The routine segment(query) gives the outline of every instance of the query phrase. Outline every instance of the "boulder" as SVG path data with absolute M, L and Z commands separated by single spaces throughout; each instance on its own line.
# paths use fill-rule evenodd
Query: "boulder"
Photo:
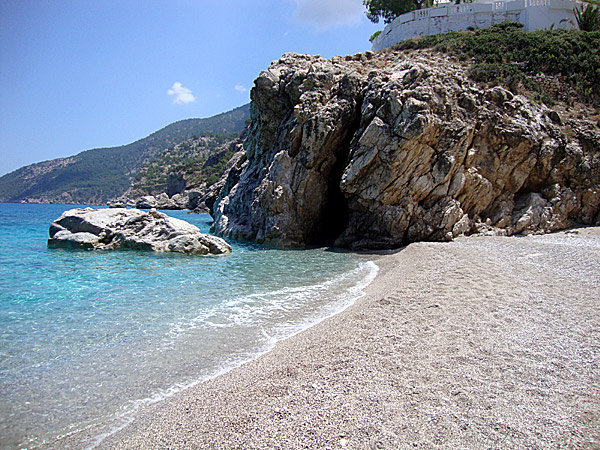
M 150 195 L 149 196 L 145 196 L 138 199 L 135 204 L 135 207 L 139 209 L 149 209 L 156 208 L 157 206 L 157 202 L 155 197 Z
M 126 204 L 122 201 L 119 199 L 115 200 L 109 201 L 108 200 L 107 205 L 110 208 L 125 208 L 126 206 Z
M 161 193 L 155 197 L 156 200 L 156 204 L 155 208 L 159 209 L 170 210 L 176 210 L 181 209 L 176 202 L 172 199 L 165 193 Z
M 188 209 L 187 207 L 188 201 L 188 196 L 186 192 L 176 194 L 171 197 L 171 201 L 172 201 L 175 207 L 175 209 L 181 210 Z
M 126 249 L 149 250 L 161 252 L 175 252 L 187 254 L 214 255 L 230 253 L 232 249 L 223 239 L 202 233 L 197 227 L 182 220 L 170 217 L 153 209 L 148 212 L 135 209 L 115 208 L 106 209 L 79 208 L 66 211 L 50 225 L 48 247 L 95 249 Z

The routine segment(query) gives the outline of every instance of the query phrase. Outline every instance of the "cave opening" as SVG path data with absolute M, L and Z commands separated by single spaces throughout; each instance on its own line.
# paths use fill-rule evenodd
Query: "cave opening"
M 348 202 L 341 190 L 341 182 L 343 174 L 350 157 L 350 153 L 351 141 L 359 127 L 360 123 L 360 108 L 361 102 L 357 102 L 357 108 L 350 126 L 346 128 L 345 133 L 334 153 L 336 159 L 334 164 L 329 173 L 327 190 L 324 195 L 323 207 L 319 224 L 311 244 L 321 246 L 331 246 L 346 229 L 349 221 L 349 211 Z
M 330 182 L 327 190 L 322 217 L 313 244 L 321 246 L 331 246 L 347 227 L 349 218 L 348 203 L 340 188 L 340 182 L 345 166 L 346 158 L 339 157 L 330 175 Z
M 317 222 L 313 227 L 305 243 L 310 246 L 332 246 L 347 229 L 351 217 L 349 203 L 341 188 L 341 183 L 344 172 L 351 157 L 353 140 L 360 129 L 362 116 L 361 114 L 364 97 L 361 93 L 360 87 L 354 86 L 351 77 L 344 76 L 334 91 L 337 106 L 341 108 L 341 114 L 332 122 L 329 135 L 322 144 L 322 148 L 330 149 L 330 157 L 321 163 L 321 167 L 317 168 L 326 181 L 326 187 L 322 193 Z

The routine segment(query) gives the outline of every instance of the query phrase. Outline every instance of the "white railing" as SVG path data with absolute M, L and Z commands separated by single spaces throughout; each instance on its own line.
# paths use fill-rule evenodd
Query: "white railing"
M 392 45 L 406 38 L 427 34 L 435 30 L 454 31 L 466 29 L 470 26 L 480 26 L 485 22 L 493 23 L 502 19 L 503 14 L 511 20 L 522 20 L 527 28 L 532 22 L 534 29 L 548 28 L 553 24 L 562 24 L 560 17 L 555 16 L 564 13 L 565 17 L 572 15 L 571 3 L 577 3 L 581 0 L 573 0 L 569 2 L 561 0 L 492 0 L 494 1 L 456 4 L 449 2 L 439 3 L 434 7 L 417 10 L 401 15 L 388 25 L 374 42 L 374 48 L 381 49 Z M 550 7 L 552 16 L 540 16 L 536 13 L 526 16 L 518 16 L 527 8 Z
M 415 11 L 415 18 L 418 19 L 428 18 L 429 16 L 429 9 L 421 9 Z
M 448 9 L 451 14 L 466 14 L 471 13 L 473 12 L 473 8 L 472 4 L 459 4 L 461 5 L 457 5 L 449 6 Z

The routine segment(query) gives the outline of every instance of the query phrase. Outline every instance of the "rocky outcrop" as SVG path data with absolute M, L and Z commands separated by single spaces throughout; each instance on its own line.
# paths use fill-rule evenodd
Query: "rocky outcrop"
M 186 188 L 186 181 L 182 173 L 170 173 L 167 180 L 166 196 L 173 197 L 174 195 L 182 193 Z
M 125 208 L 128 206 L 127 202 L 124 201 L 120 199 L 116 199 L 118 200 L 114 200 L 107 202 L 107 206 L 110 208 Z
M 135 207 L 139 209 L 149 209 L 156 208 L 157 206 L 156 198 L 153 196 L 145 196 L 136 200 Z
M 48 247 L 95 249 L 126 249 L 149 250 L 161 252 L 175 252 L 187 254 L 214 255 L 230 253 L 232 249 L 223 239 L 202 233 L 197 227 L 182 220 L 170 217 L 153 209 L 148 212 L 132 209 L 117 208 L 105 209 L 79 208 L 66 211 L 50 225 Z
M 236 145 L 236 151 L 227 164 L 223 174 L 219 180 L 207 188 L 197 200 L 196 205 L 193 209 L 193 213 L 211 213 L 214 217 L 214 213 L 213 209 L 216 202 L 218 201 L 220 193 L 224 190 L 229 193 L 230 186 L 239 174 L 243 165 L 246 161 L 246 155 L 241 143 Z
M 188 202 L 189 200 L 187 194 L 182 193 L 180 194 L 176 194 L 170 197 L 165 193 L 162 193 L 156 196 L 149 195 L 138 198 L 135 202 L 135 207 L 139 209 L 152 209 L 152 208 L 168 210 L 178 210 L 187 209 Z M 122 201 L 117 201 L 117 204 L 122 204 Z M 108 205 L 112 207 L 112 203 Z
M 329 59 L 288 53 L 259 75 L 252 90 L 251 123 L 245 145 L 247 159 L 239 170 L 231 172 L 214 208 L 215 231 L 222 235 L 284 247 L 326 243 L 355 248 L 389 248 L 420 240 L 448 240 L 465 233 L 506 234 L 549 232 L 579 224 L 600 224 L 600 130 L 595 120 L 538 104 L 498 86 L 490 88 L 468 80 L 466 67 L 439 54 L 424 52 L 405 53 L 386 51 Z
M 205 196 L 209 190 L 204 184 L 195 189 L 185 190 L 170 197 L 165 193 L 161 193 L 155 196 L 151 195 L 142 196 L 134 200 L 129 195 L 125 195 L 113 200 L 107 202 L 107 206 L 111 208 L 133 207 L 139 209 L 146 209 L 185 210 L 185 209 L 194 210 L 197 206 L 201 198 Z

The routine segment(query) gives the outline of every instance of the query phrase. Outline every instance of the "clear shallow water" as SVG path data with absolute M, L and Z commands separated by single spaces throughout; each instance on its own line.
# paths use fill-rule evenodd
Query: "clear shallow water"
M 153 402 L 237 365 L 271 348 L 276 342 L 349 305 L 375 276 L 376 266 L 362 256 L 321 250 L 284 251 L 234 243 L 232 255 L 221 257 L 200 257 L 133 251 L 100 252 L 47 249 L 46 244 L 49 223 L 71 206 L 0 204 L 0 448 L 25 448 L 56 441 L 57 436 L 91 430 L 96 439 L 127 423 L 141 405 Z M 169 210 L 168 214 L 192 222 L 208 233 L 210 217 Z M 82 443 L 81 448 L 93 448 L 93 440 Z

